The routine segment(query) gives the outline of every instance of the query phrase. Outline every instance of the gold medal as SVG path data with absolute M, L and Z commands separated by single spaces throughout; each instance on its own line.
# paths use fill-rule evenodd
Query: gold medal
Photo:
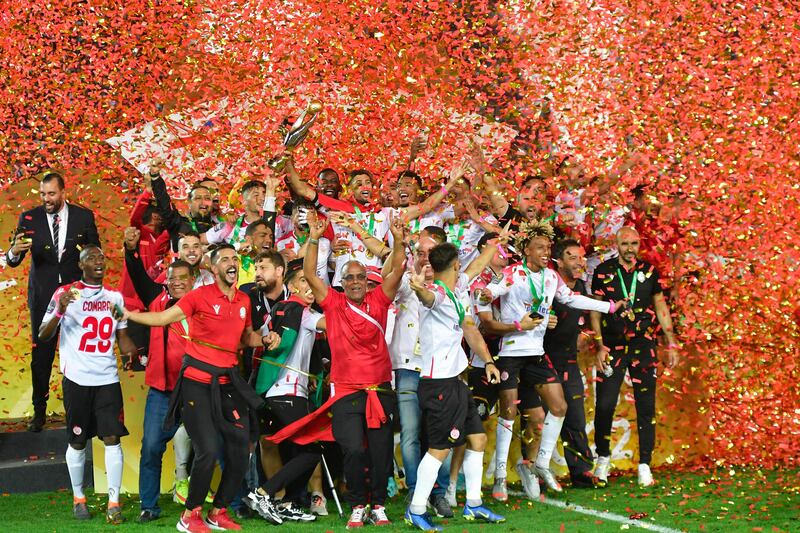
M 75 301 L 79 300 L 81 295 L 80 290 L 75 287 L 73 287 L 68 290 Z

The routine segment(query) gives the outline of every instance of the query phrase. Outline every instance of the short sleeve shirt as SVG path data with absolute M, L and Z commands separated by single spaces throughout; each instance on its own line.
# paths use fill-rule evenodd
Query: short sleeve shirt
M 455 303 L 441 285 L 434 285 L 431 289 L 434 294 L 434 304 L 429 308 L 420 305 L 420 346 L 422 354 L 423 367 L 420 376 L 423 378 L 440 379 L 458 376 L 468 365 L 467 357 L 462 347 L 463 333 L 462 325 Z M 469 294 L 469 282 L 466 274 L 460 274 L 454 289 L 451 293 L 467 317 L 472 315 L 472 306 Z
M 238 362 L 238 351 L 243 333 L 248 326 L 252 326 L 250 298 L 240 290 L 235 291 L 233 300 L 229 300 L 215 283 L 192 290 L 178 301 L 178 305 L 190 321 L 189 339 L 187 343 L 187 353 L 198 360 L 223 368 L 235 367 Z M 207 374 L 190 368 L 185 373 L 186 377 L 206 382 L 208 378 Z
M 116 331 L 127 327 L 127 321 L 117 321 L 112 314 L 113 306 L 123 307 L 123 297 L 121 293 L 101 286 L 88 285 L 80 281 L 72 284 L 59 287 L 53 295 L 43 319 L 43 323 L 49 322 L 55 314 L 61 295 L 73 287 L 80 291 L 80 297 L 68 305 L 59 325 L 61 329 L 59 342 L 60 370 L 69 380 L 83 386 L 100 386 L 119 382 L 116 356 L 114 350 Z

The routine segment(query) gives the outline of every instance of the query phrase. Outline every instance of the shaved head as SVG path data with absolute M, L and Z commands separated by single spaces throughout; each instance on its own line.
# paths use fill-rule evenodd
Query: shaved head
M 638 231 L 634 227 L 630 226 L 624 226 L 617 231 L 616 237 L 618 244 L 622 240 L 628 237 L 639 237 Z

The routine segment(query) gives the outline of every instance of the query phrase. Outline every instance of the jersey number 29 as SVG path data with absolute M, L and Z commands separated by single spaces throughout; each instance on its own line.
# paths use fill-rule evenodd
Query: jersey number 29
M 111 317 L 105 317 L 100 320 L 92 316 L 88 316 L 84 321 L 82 325 L 87 331 L 82 335 L 80 343 L 79 350 L 88 353 L 107 353 L 111 346 L 110 338 L 113 332 L 113 321 Z

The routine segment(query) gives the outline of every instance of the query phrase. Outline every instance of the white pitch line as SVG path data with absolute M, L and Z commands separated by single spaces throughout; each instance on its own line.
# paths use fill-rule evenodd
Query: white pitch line
M 661 533 L 684 533 L 679 530 L 655 524 L 640 520 L 634 520 L 621 515 L 597 510 L 566 502 L 549 498 L 545 498 L 536 501 L 552 506 L 579 513 L 644 529 Z M 522 492 L 509 490 L 508 494 L 524 498 L 527 496 Z

